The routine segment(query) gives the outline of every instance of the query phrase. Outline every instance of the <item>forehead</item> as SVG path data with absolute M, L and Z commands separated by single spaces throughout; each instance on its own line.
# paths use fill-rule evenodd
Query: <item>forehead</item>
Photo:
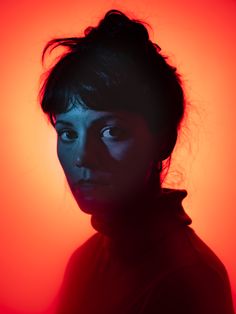
M 76 104 L 76 106 L 74 106 L 69 110 L 65 112 L 61 113 L 55 115 L 55 122 L 56 124 L 69 122 L 73 124 L 75 124 L 79 122 L 82 123 L 89 124 L 95 122 L 101 122 L 109 120 L 119 120 L 128 123 L 140 122 L 141 116 L 135 113 L 134 113 L 127 111 L 101 111 L 88 108 L 85 107 L 79 104 Z

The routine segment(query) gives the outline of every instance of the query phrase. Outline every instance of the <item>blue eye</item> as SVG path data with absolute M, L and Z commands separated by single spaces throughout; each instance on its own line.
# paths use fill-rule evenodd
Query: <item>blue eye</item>
M 58 134 L 59 138 L 63 141 L 66 142 L 70 142 L 74 140 L 74 139 L 78 137 L 77 136 L 76 132 L 69 130 L 61 130 L 63 131 L 59 131 Z
M 102 130 L 101 134 L 102 132 L 102 137 L 109 139 L 119 139 L 124 136 L 125 131 L 120 128 L 116 127 L 108 127 L 103 130 Z

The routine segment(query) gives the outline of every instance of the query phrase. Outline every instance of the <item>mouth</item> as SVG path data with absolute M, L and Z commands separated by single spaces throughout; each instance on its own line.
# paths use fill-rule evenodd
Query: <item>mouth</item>
M 79 188 L 86 189 L 96 188 L 99 187 L 108 186 L 109 184 L 105 182 L 94 180 L 80 180 L 77 185 Z

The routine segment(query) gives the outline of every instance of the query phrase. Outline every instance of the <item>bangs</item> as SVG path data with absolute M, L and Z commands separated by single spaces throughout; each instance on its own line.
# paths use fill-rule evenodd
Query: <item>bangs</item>
M 111 111 L 122 110 L 133 111 L 142 113 L 148 103 L 154 102 L 151 96 L 150 88 L 145 80 L 146 75 L 139 70 L 132 60 L 123 54 L 102 49 L 96 49 L 92 54 L 80 53 L 71 53 L 63 56 L 53 69 L 49 73 L 41 90 L 41 102 L 43 110 L 49 117 L 52 124 L 55 125 L 55 115 L 70 110 L 73 105 L 79 104 L 87 108 L 102 111 Z

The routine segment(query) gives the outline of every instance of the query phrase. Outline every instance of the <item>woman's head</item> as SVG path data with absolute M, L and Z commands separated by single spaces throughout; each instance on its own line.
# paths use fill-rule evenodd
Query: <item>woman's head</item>
M 179 77 L 175 69 L 167 63 L 166 58 L 160 54 L 160 48 L 156 44 L 151 42 L 146 28 L 143 23 L 130 19 L 120 11 L 110 10 L 96 27 L 90 27 L 85 30 L 85 36 L 51 40 L 45 48 L 43 56 L 49 48 L 53 49 L 59 46 L 65 46 L 67 50 L 49 72 L 40 92 L 42 109 L 48 116 L 54 127 L 61 118 L 71 123 L 70 137 L 74 133 L 73 144 L 71 138 L 70 144 L 58 136 L 58 156 L 70 185 L 75 179 L 78 172 L 77 182 L 80 177 L 79 173 L 83 176 L 93 177 L 93 173 L 103 173 L 104 180 L 123 179 L 123 188 L 130 189 L 128 194 L 136 190 L 131 187 L 143 186 L 143 182 L 149 181 L 155 177 L 158 188 L 160 176 L 156 171 L 157 164 L 170 157 L 175 144 L 180 123 L 184 113 L 184 96 Z M 92 147 L 91 153 L 86 155 L 87 163 L 75 166 L 76 155 L 80 149 L 79 134 L 81 138 L 91 139 Z M 101 146 L 95 140 L 97 134 L 94 130 L 101 131 L 98 126 L 101 121 L 100 127 L 111 126 L 106 136 L 99 139 Z M 106 116 L 113 115 L 112 123 L 107 120 Z M 111 159 L 100 160 L 107 154 Z M 77 172 L 71 169 L 84 169 Z M 126 156 L 125 162 L 121 156 Z M 113 139 L 110 138 L 113 131 Z M 123 160 L 123 164 L 118 161 Z

